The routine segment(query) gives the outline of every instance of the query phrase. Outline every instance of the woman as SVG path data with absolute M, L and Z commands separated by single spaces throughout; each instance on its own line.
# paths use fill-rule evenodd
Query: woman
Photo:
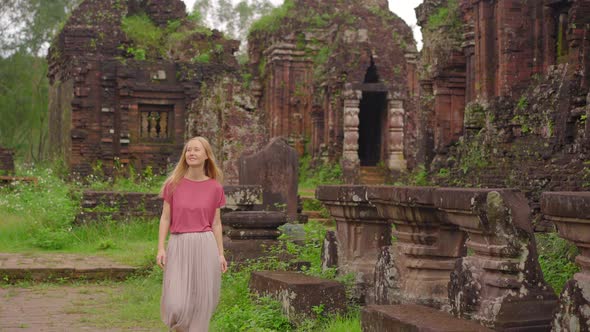
M 203 332 L 208 330 L 209 322 L 219 300 L 221 273 L 227 271 L 227 263 L 223 253 L 222 230 L 220 215 L 220 208 L 226 204 L 222 184 L 222 174 L 216 165 L 214 156 L 210 145 L 204 137 L 194 137 L 186 143 L 179 161 L 174 170 L 163 185 L 160 194 L 164 201 L 159 230 L 157 264 L 164 269 L 164 275 L 161 305 L 161 318 L 174 331 Z M 170 236 L 166 251 L 165 240 L 170 230 Z

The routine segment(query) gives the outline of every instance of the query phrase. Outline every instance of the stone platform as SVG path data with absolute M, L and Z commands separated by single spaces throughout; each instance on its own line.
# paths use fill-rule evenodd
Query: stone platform
M 122 264 L 105 257 L 99 256 L 91 256 L 76 254 L 50 253 L 0 253 L 0 283 L 12 283 L 20 281 L 38 281 L 85 280 L 122 280 L 139 271 L 139 267 L 135 267 Z
M 361 324 L 363 332 L 397 332 L 401 331 L 416 332 L 491 332 L 494 330 L 489 329 L 474 322 L 456 318 L 449 314 L 432 308 L 418 305 L 370 305 L 363 308 L 361 315 Z

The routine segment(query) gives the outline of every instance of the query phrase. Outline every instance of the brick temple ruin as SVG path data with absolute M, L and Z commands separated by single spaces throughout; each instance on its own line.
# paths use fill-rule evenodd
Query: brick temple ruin
M 114 166 L 132 165 L 140 171 L 151 165 L 156 172 L 164 170 L 177 159 L 185 140 L 190 136 L 201 135 L 209 138 L 227 175 L 227 183 L 237 183 L 237 160 L 241 154 L 253 153 L 267 140 L 264 128 L 259 125 L 258 114 L 252 112 L 253 102 L 239 81 L 238 65 L 234 54 L 240 42 L 226 39 L 221 33 L 199 26 L 187 16 L 184 3 L 180 0 L 158 1 L 85 0 L 77 7 L 53 42 L 48 55 L 50 87 L 50 140 L 54 155 L 64 159 L 72 172 L 84 175 L 91 173 L 93 168 L 102 165 L 107 171 Z M 161 35 L 156 41 L 146 40 L 138 29 Z
M 87 175 L 98 162 L 111 167 L 118 163 L 163 169 L 176 158 L 185 138 L 196 134 L 210 137 L 230 184 L 236 184 L 240 176 L 280 178 L 281 174 L 259 170 L 257 152 L 274 137 L 283 137 L 301 155 L 307 152 L 317 160 L 341 161 L 347 183 L 359 184 L 362 168 L 383 164 L 394 174 L 424 165 L 438 187 L 402 187 L 350 185 L 319 187 L 316 194 L 336 221 L 336 230 L 327 234 L 322 257 L 324 267 L 335 267 L 340 275 L 355 273 L 354 298 L 365 305 L 361 318 L 364 331 L 417 327 L 433 328 L 433 317 L 451 325 L 460 320 L 464 331 L 495 329 L 505 331 L 588 330 L 588 264 L 590 198 L 584 190 L 590 186 L 589 148 L 590 144 L 590 56 L 590 0 L 426 0 L 416 9 L 425 47 L 418 54 L 408 26 L 387 9 L 387 1 L 288 0 L 265 26 L 254 26 L 249 37 L 249 63 L 241 68 L 233 57 L 238 43 L 191 22 L 180 0 L 85 1 L 76 9 L 52 45 L 49 55 L 51 138 L 55 154 L 64 158 L 74 172 Z M 558 234 L 581 249 L 575 262 L 581 267 L 558 297 L 544 280 L 536 251 L 534 231 L 539 224 L 556 225 Z M 276 226 L 286 220 L 269 216 L 269 228 L 242 222 L 248 218 L 237 214 L 230 230 L 237 247 L 262 234 L 264 241 L 276 241 Z M 162 49 L 134 37 L 129 23 L 146 17 L 161 34 Z M 258 286 L 273 277 L 285 288 L 282 275 L 258 274 Z M 294 192 L 295 171 L 278 190 Z M 239 158 L 252 169 L 238 176 Z M 332 285 L 337 300 L 344 295 L 338 285 Z M 285 164 L 293 165 L 294 153 L 288 154 Z
M 147 0 L 109 1 L 86 0 L 76 9 L 51 46 L 49 56 L 51 145 L 75 173 L 88 174 L 95 165 L 131 164 L 140 170 L 148 165 L 160 170 L 175 160 L 183 141 L 191 135 L 204 135 L 211 140 L 231 184 L 238 184 L 238 158 L 256 152 L 273 137 L 284 136 L 300 155 L 309 154 L 315 159 L 341 163 L 347 183 L 360 183 L 362 169 L 384 165 L 394 175 L 424 166 L 436 184 L 519 188 L 532 195 L 537 212 L 540 192 L 550 190 L 578 190 L 587 188 L 590 169 L 587 164 L 590 129 L 588 118 L 589 58 L 588 24 L 590 11 L 588 1 L 525 1 L 425 0 L 416 10 L 424 39 L 424 48 L 418 53 L 409 27 L 388 9 L 386 0 L 356 1 L 288 0 L 265 24 L 254 25 L 249 35 L 249 63 L 240 67 L 234 56 L 238 43 L 190 21 L 180 0 L 156 1 Z M 157 47 L 135 37 L 129 23 L 136 17 L 146 17 L 162 33 Z
M 406 170 L 406 156 L 409 145 L 404 136 L 406 114 L 414 111 L 407 98 L 417 92 L 416 67 L 416 47 L 409 27 L 398 17 L 389 11 L 387 0 L 367 1 L 322 1 L 298 0 L 284 3 L 289 12 L 270 27 L 251 30 L 248 41 L 251 71 L 260 97 L 259 106 L 266 116 L 266 123 L 270 136 L 286 136 L 301 155 L 306 152 L 317 158 L 324 157 L 334 161 L 341 160 L 345 177 L 352 182 L 358 181 L 360 166 L 373 166 L 382 163 L 392 170 Z
M 590 18 L 590 1 L 522 1 L 502 0 L 493 2 L 472 0 L 450 1 L 425 1 L 416 9 L 419 24 L 422 28 L 424 43 L 419 62 L 420 88 L 419 117 L 424 120 L 417 127 L 416 157 L 418 162 L 427 165 L 433 174 L 439 173 L 445 176 L 435 177 L 436 184 L 447 185 L 520 188 L 530 196 L 538 212 L 540 191 L 584 190 L 589 187 L 583 175 L 589 170 L 585 162 L 589 157 L 590 127 L 586 120 L 589 110 L 590 41 L 588 37 Z

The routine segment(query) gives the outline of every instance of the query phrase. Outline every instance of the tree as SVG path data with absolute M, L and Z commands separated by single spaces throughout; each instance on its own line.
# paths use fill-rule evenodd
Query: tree
M 36 161 L 44 158 L 45 144 L 47 137 L 47 114 L 48 94 L 47 65 L 44 57 L 50 41 L 58 30 L 60 25 L 80 0 L 1 0 L 0 5 L 0 141 L 0 145 L 16 149 L 18 157 L 23 158 L 27 161 Z
M 235 4 L 230 0 L 218 0 L 215 2 L 208 0 L 197 0 L 193 7 L 193 11 L 199 13 L 203 23 L 225 32 L 229 37 L 242 41 L 242 46 L 246 46 L 248 29 L 254 21 L 271 11 L 274 7 L 269 0 L 242 0 Z M 242 47 L 241 52 L 244 52 L 244 47 Z

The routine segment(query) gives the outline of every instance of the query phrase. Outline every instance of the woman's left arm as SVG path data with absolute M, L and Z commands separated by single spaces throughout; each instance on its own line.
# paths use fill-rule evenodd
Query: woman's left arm
M 224 256 L 223 242 L 222 227 L 220 213 L 220 209 L 218 208 L 215 213 L 214 222 L 212 228 L 217 244 L 219 261 L 221 265 L 221 270 L 225 273 L 227 269 L 227 262 Z

